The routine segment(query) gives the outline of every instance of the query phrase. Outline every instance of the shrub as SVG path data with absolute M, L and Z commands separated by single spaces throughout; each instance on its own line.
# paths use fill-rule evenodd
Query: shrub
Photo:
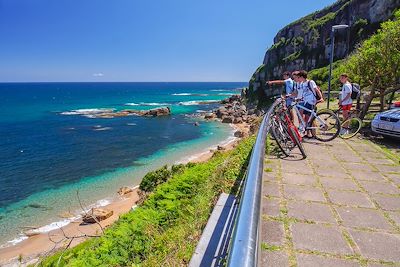
M 150 172 L 145 175 L 140 184 L 139 189 L 146 192 L 152 192 L 156 186 L 168 180 L 168 179 L 171 175 L 171 171 L 168 170 L 167 165 L 166 165 L 161 168 L 157 170 L 153 171 Z

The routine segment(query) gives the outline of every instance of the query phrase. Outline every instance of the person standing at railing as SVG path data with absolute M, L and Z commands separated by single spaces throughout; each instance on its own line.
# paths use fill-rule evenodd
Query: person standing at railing
M 283 74 L 283 80 L 279 80 L 267 81 L 266 84 L 271 85 L 285 85 L 285 94 L 288 95 L 292 95 L 294 91 L 294 82 L 291 77 L 291 73 L 289 71 L 285 71 Z M 293 98 L 289 97 L 287 97 L 286 100 L 286 105 L 289 106 L 290 106 L 293 101 Z

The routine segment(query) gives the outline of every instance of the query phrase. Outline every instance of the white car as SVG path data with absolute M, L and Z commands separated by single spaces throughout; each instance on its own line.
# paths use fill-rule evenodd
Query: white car
M 371 126 L 373 132 L 387 136 L 400 138 L 400 108 L 395 108 L 390 110 L 383 112 L 377 114 L 372 121 Z

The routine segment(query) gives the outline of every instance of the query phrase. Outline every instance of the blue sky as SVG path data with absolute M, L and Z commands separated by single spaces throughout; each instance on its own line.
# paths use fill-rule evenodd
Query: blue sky
M 279 1 L 257 0 L 203 0 L 199 1 L 181 0 L 120 0 L 116 1 L 92 0 L 0 0 L 0 82 L 13 81 L 247 81 L 253 72 L 262 62 L 265 51 L 270 46 L 277 31 L 288 23 L 334 2 L 333 0 L 302 1 L 294 0 Z

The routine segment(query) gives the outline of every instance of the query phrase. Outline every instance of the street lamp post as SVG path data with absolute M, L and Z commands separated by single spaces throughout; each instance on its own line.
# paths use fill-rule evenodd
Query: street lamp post
M 332 26 L 331 35 L 331 42 L 330 61 L 330 66 L 328 84 L 328 91 L 327 108 L 329 109 L 330 98 L 331 84 L 332 71 L 332 67 L 334 56 L 334 48 L 335 30 L 337 30 L 346 28 L 350 27 L 348 25 L 344 24 L 342 25 L 336 25 Z

